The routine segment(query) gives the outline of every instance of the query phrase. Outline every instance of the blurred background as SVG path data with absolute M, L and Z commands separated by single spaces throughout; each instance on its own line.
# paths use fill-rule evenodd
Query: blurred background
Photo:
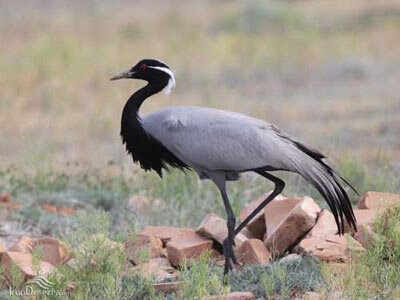
M 143 172 L 134 166 L 124 150 L 119 135 L 121 111 L 127 98 L 144 83 L 136 81 L 108 82 L 110 76 L 131 66 L 143 57 L 154 57 L 167 62 L 174 71 L 178 85 L 170 97 L 158 94 L 144 103 L 143 112 L 149 112 L 171 105 L 201 105 L 236 111 L 269 121 L 295 137 L 327 154 L 336 166 L 362 193 L 372 189 L 391 192 L 400 192 L 400 2 L 396 0 L 368 1 L 364 0 L 256 1 L 87 1 L 64 0 L 10 1 L 0 0 L 0 193 L 10 193 L 19 208 L 3 214 L 22 224 L 50 233 L 64 227 L 58 223 L 69 214 L 49 215 L 42 205 L 107 210 L 114 218 L 117 227 L 135 216 L 139 223 L 196 225 L 208 211 L 216 211 L 224 216 L 222 204 L 213 185 L 201 182 L 194 176 L 173 172 L 160 181 L 156 175 Z M 231 185 L 231 196 L 236 212 L 247 202 L 269 189 L 269 184 L 248 174 L 241 182 Z M 290 183 L 287 194 L 301 195 L 307 193 L 320 200 L 318 193 L 297 177 L 283 175 Z M 170 216 L 160 221 L 156 214 L 161 208 Z

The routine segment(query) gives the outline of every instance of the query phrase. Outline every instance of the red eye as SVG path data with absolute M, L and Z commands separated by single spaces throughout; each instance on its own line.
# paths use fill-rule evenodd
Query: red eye
M 142 64 L 140 67 L 140 69 L 144 70 L 148 67 L 147 66 L 146 64 Z

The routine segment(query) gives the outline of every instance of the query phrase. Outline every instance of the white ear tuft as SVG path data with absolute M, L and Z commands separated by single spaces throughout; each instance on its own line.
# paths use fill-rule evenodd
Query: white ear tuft
M 176 83 L 174 75 L 172 71 L 168 68 L 164 67 L 152 66 L 147 66 L 150 68 L 157 69 L 164 72 L 168 74 L 170 78 L 169 79 L 168 84 L 164 87 L 163 91 L 164 91 L 166 95 L 169 95 L 174 87 L 176 86 Z

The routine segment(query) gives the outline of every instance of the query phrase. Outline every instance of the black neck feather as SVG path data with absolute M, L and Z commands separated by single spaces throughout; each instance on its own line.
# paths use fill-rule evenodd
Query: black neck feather
M 122 113 L 121 126 L 121 135 L 123 143 L 126 147 L 127 152 L 132 155 L 133 160 L 135 163 L 139 162 L 140 166 L 147 171 L 148 170 L 154 170 L 162 177 L 162 169 L 168 169 L 167 165 L 182 169 L 189 167 L 179 159 L 171 152 L 161 144 L 162 143 L 149 134 L 142 126 L 139 114 L 140 107 L 145 100 L 152 95 L 162 90 L 166 84 L 162 82 L 157 82 L 155 83 L 150 83 L 133 94 L 126 103 Z

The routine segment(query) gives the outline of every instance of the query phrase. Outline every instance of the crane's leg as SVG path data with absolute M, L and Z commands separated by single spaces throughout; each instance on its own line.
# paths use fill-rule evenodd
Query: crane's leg
M 225 263 L 224 272 L 225 276 L 228 272 L 228 271 L 232 269 L 232 262 L 237 263 L 236 257 L 235 257 L 233 249 L 234 245 L 234 238 L 235 224 L 236 222 L 234 214 L 230 204 L 226 190 L 226 172 L 222 171 L 211 171 L 207 173 L 209 177 L 217 186 L 221 194 L 224 204 L 227 215 L 227 223 L 228 235 L 223 242 L 223 252 L 225 259 Z
M 223 242 L 223 250 L 225 258 L 224 274 L 226 275 L 230 269 L 232 271 L 232 262 L 237 263 L 233 248 L 235 245 L 234 238 L 235 224 L 236 220 L 227 195 L 225 187 L 220 190 L 223 200 L 227 214 L 227 221 L 228 235 Z
M 262 170 L 255 170 L 255 172 L 273 182 L 275 185 L 274 189 L 270 195 L 252 212 L 250 214 L 239 226 L 235 229 L 233 238 L 259 213 L 264 207 L 283 191 L 285 184 L 282 180 Z

